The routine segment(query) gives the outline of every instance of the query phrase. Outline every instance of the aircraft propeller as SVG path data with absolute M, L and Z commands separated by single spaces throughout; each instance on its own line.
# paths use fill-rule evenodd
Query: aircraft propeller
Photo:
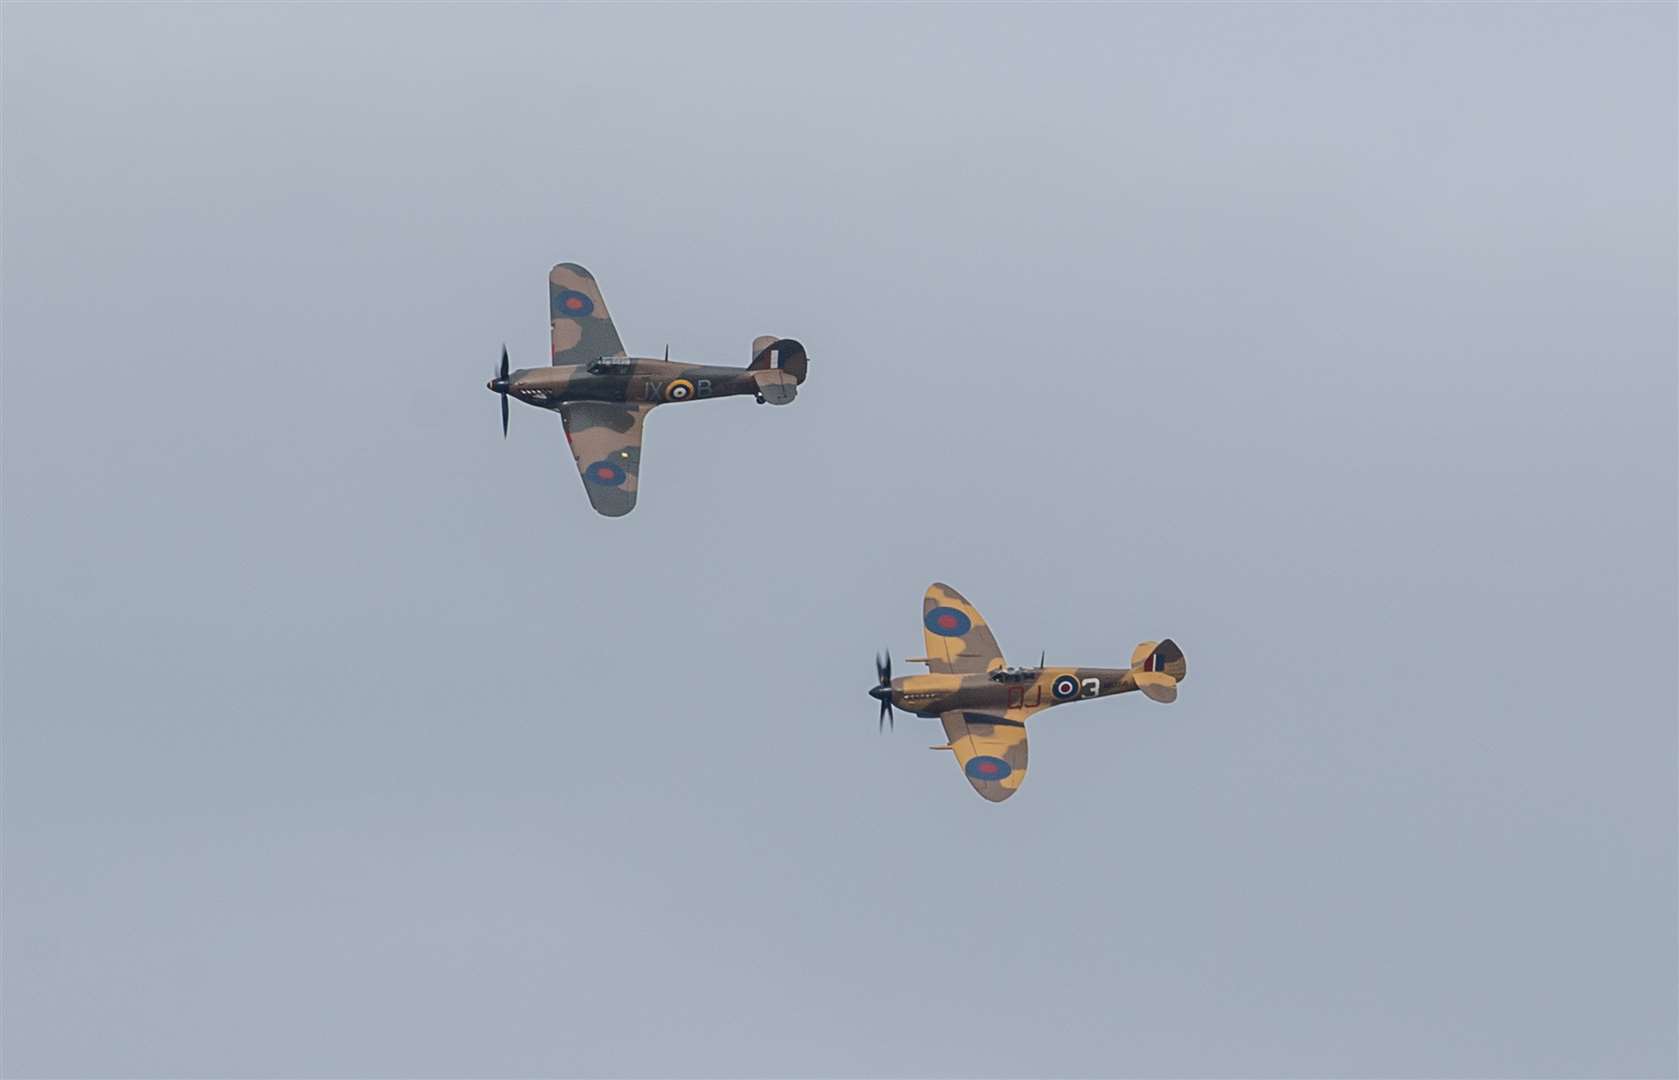
M 877 685 L 868 692 L 880 702 L 877 730 L 883 730 L 887 721 L 891 720 L 891 726 L 895 731 L 895 717 L 891 702 L 891 659 L 889 650 L 876 656 Z
M 502 347 L 499 371 L 489 384 L 489 388 L 498 393 L 500 397 L 500 404 L 501 416 L 504 438 L 508 435 L 509 415 L 508 390 L 510 385 L 508 352 L 504 343 Z

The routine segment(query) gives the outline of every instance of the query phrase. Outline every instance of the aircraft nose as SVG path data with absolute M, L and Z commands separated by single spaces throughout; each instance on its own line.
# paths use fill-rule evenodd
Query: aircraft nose
M 508 389 L 508 382 L 499 378 L 492 378 L 486 384 L 488 390 L 498 393 L 505 393 Z
M 868 692 L 871 697 L 881 701 L 889 700 L 891 696 L 891 688 L 887 686 L 882 686 L 878 685 L 871 688 Z

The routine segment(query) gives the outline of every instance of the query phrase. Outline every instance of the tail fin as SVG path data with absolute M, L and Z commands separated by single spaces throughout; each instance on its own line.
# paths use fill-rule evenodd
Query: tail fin
M 752 346 L 753 358 L 747 370 L 778 369 L 784 371 L 801 384 L 806 378 L 808 359 L 802 344 L 795 340 L 764 335 L 755 339 Z
M 1187 665 L 1183 652 L 1170 638 L 1159 642 L 1143 642 L 1135 648 L 1132 658 L 1132 676 L 1138 687 L 1145 695 L 1158 702 L 1169 703 L 1176 700 L 1178 683 L 1186 677 Z

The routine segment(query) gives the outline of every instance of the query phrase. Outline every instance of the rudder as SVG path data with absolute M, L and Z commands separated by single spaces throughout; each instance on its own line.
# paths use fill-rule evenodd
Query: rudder
M 1182 681 L 1186 676 L 1187 666 L 1184 652 L 1169 638 L 1159 642 L 1147 641 L 1138 645 L 1132 655 L 1131 666 L 1135 669 L 1168 674 L 1178 681 Z
M 1131 675 L 1139 689 L 1147 696 L 1158 702 L 1169 703 L 1176 699 L 1178 683 L 1187 676 L 1187 664 L 1183 652 L 1170 638 L 1157 642 L 1150 641 L 1139 644 L 1133 652 Z
M 747 370 L 778 369 L 784 371 L 800 384 L 806 379 L 808 358 L 803 345 L 796 340 L 764 335 L 755 339 L 752 346 L 753 358 Z

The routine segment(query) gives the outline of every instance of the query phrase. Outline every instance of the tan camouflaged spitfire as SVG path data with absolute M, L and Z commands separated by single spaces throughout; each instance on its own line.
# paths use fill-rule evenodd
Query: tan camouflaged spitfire
M 1069 702 L 1140 690 L 1152 700 L 1168 704 L 1176 699 L 1178 685 L 1187 675 L 1184 654 L 1172 640 L 1142 642 L 1134 649 L 1130 668 L 1054 667 L 1008 667 L 983 617 L 964 597 L 944 583 L 929 586 L 922 605 L 926 656 L 910 660 L 928 665 L 929 674 L 892 679 L 890 654 L 877 659 L 878 684 L 869 693 L 880 702 L 880 723 L 892 717 L 892 706 L 941 721 L 948 741 L 934 750 L 950 749 L 975 790 L 988 801 L 999 802 L 1009 798 L 1022 785 L 1027 769 L 1026 719 L 1041 710 Z
M 807 375 L 807 355 L 799 341 L 763 335 L 752 344 L 752 362 L 745 368 L 703 366 L 665 359 L 627 357 L 594 277 L 582 266 L 568 263 L 554 266 L 549 279 L 552 367 L 509 371 L 505 347 L 497 374 L 487 387 L 500 395 L 504 436 L 509 422 L 508 397 L 559 412 L 591 505 L 602 515 L 616 517 L 629 513 L 636 505 L 643 425 L 647 412 L 661 404 L 752 393 L 759 403 L 788 404 Z

